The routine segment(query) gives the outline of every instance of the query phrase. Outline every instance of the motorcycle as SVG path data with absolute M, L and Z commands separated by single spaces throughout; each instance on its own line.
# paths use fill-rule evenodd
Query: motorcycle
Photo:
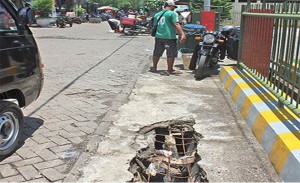
M 70 17 L 69 20 L 69 22 L 73 23 L 80 24 L 82 23 L 82 19 L 81 21 L 80 17 Z
M 69 24 L 69 25 L 71 28 L 73 24 L 69 19 L 69 17 L 65 16 L 59 16 L 61 17 L 57 17 L 56 22 L 56 26 L 62 28 L 63 28 L 67 25 L 65 24 Z
M 126 20 L 131 18 L 126 18 L 125 21 L 123 17 L 121 20 L 121 24 L 123 25 L 123 33 L 126 35 L 131 36 L 141 34 L 150 34 L 153 27 L 153 17 L 147 17 L 145 21 L 140 20 L 136 19 L 135 21 L 134 18 L 132 22 L 132 20 Z
M 227 51 L 227 58 L 233 59 L 237 58 L 236 54 L 231 53 L 233 48 L 229 44 L 228 46 L 229 40 L 233 39 L 238 41 L 238 32 L 239 32 L 238 28 L 230 25 L 231 26 L 224 26 L 220 32 L 206 32 L 200 37 L 195 37 L 195 39 L 200 40 L 199 44 L 195 47 L 189 67 L 190 70 L 195 70 L 195 79 L 202 79 L 206 74 L 207 68 L 213 68 L 221 60 L 225 59 L 226 53 Z M 238 49 L 237 47 L 233 49 Z
M 220 33 L 216 32 L 212 32 L 208 31 L 203 34 L 201 38 L 200 37 L 196 37 L 194 38 L 200 40 L 199 44 L 196 47 L 193 54 L 189 68 L 192 70 L 196 69 L 195 70 L 195 78 L 198 79 L 202 79 L 206 74 L 207 68 L 212 68 L 221 60 L 225 58 L 226 44 L 226 37 Z

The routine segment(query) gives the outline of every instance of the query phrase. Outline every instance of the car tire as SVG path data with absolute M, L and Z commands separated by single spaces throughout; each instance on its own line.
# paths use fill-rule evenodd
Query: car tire
M 0 101 L 0 158 L 2 159 L 10 155 L 15 152 L 18 147 L 23 135 L 24 123 L 23 114 L 19 106 L 16 104 L 12 102 L 6 101 Z

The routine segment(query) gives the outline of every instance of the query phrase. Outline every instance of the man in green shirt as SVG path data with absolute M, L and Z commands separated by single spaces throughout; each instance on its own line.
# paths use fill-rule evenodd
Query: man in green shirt
M 186 37 L 179 23 L 178 15 L 174 11 L 175 7 L 176 8 L 175 4 L 172 0 L 168 0 L 164 5 L 165 9 L 155 14 L 154 19 L 154 25 L 157 25 L 157 31 L 155 37 L 155 46 L 153 54 L 153 65 L 150 69 L 151 72 L 156 72 L 157 70 L 157 65 L 160 58 L 165 50 L 167 50 L 167 62 L 168 68 L 167 70 L 169 74 L 178 74 L 182 73 L 180 71 L 176 71 L 173 69 L 174 61 L 177 56 L 178 51 L 177 50 L 177 45 L 176 30 L 178 31 L 181 36 L 181 38 L 180 42 L 182 43 L 185 41 Z M 159 16 L 160 17 L 161 17 L 159 21 L 158 23 Z

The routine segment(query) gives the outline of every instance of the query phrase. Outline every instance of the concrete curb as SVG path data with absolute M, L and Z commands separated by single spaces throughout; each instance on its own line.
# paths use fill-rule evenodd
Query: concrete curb
M 247 73 L 234 67 L 223 67 L 219 75 L 220 81 L 224 84 L 225 90 L 227 90 L 247 124 L 267 154 L 271 162 L 282 179 L 288 182 L 300 182 L 300 118 L 296 116 L 293 112 L 286 108 L 278 108 L 275 96 L 254 79 L 254 78 Z

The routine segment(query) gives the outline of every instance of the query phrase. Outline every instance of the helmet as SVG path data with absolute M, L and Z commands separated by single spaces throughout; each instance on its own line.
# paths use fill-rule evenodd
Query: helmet
M 238 29 L 234 26 L 224 26 L 221 30 L 221 34 L 222 34 L 227 37 L 231 36 L 229 37 L 235 37 L 237 35 L 238 31 Z

